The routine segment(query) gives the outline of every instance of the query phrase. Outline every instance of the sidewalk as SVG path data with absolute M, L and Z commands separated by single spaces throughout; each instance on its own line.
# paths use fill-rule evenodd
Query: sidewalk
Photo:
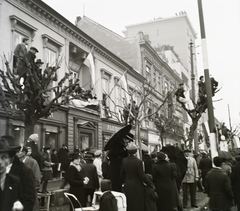
M 207 194 L 206 194 L 202 192 L 198 192 L 197 190 L 196 195 L 196 200 L 198 208 L 191 208 L 190 203 L 190 198 L 188 201 L 188 205 L 186 209 L 182 209 L 185 211 L 201 211 L 205 210 L 208 204 L 209 197 L 208 199 Z M 180 197 L 182 201 L 182 192 L 181 190 Z

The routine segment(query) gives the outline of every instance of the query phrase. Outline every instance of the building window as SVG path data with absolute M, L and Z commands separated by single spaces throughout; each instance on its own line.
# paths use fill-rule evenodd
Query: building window
M 105 78 L 102 78 L 102 87 L 103 99 L 103 103 L 102 101 L 103 106 L 109 106 L 109 96 L 108 98 L 109 90 L 109 79 Z
M 151 74 L 150 70 L 151 70 L 149 66 L 146 66 L 146 78 L 148 83 L 151 83 Z
M 169 86 L 167 82 L 165 80 L 164 87 L 164 94 L 167 95 L 169 90 Z

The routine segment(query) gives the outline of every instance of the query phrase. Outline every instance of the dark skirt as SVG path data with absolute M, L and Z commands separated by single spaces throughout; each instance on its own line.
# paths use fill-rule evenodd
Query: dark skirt
M 53 171 L 43 171 L 42 174 L 42 179 L 43 181 L 52 180 L 53 179 L 52 172 Z

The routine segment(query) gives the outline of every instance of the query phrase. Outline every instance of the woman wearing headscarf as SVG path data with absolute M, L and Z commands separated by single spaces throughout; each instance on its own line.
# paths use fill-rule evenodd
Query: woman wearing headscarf
M 158 152 L 157 155 L 158 161 L 154 164 L 153 165 L 152 170 L 153 182 L 156 188 L 156 191 L 159 197 L 157 201 L 157 210 L 160 211 L 173 211 L 176 206 L 177 208 L 177 201 L 175 197 L 173 196 L 177 196 L 177 190 L 176 185 L 174 179 L 174 175 L 175 171 L 173 165 L 169 163 L 166 159 L 166 155 L 162 152 Z
M 131 142 L 126 148 L 128 153 L 128 157 L 124 158 L 122 162 L 121 173 L 122 178 L 125 183 L 124 188 L 124 192 L 126 196 L 127 202 L 127 211 L 143 211 L 145 210 L 144 189 L 144 183 L 149 186 L 153 186 L 152 182 L 146 178 L 145 173 L 144 175 L 143 165 L 142 161 L 135 156 L 137 152 L 138 148 L 135 144 Z
M 69 193 L 74 194 L 80 203 L 81 203 L 82 207 L 86 207 L 86 202 L 85 193 L 83 187 L 86 183 L 87 185 L 89 181 L 89 178 L 88 177 L 84 177 L 82 169 L 80 165 L 81 159 L 80 154 L 75 152 L 75 153 L 72 154 L 72 161 L 66 173 L 65 179 L 66 177 L 68 184 L 69 182 L 70 188 Z M 80 206 L 75 202 L 73 202 L 74 207 L 77 208 Z

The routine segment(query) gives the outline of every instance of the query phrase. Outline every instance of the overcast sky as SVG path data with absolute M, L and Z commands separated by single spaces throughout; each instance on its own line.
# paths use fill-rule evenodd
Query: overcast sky
M 206 34 L 207 42 L 207 50 L 209 62 L 209 73 L 219 82 L 221 89 L 213 99 L 215 108 L 214 111 L 215 116 L 219 121 L 224 122 L 229 126 L 229 121 L 228 104 L 230 109 L 231 125 L 240 124 L 240 0 L 202 0 Z M 122 31 L 125 30 L 125 26 L 132 24 L 149 21 L 159 17 L 170 17 L 181 11 L 186 11 L 191 22 L 197 34 L 198 39 L 195 45 L 201 45 L 201 39 L 199 23 L 198 9 L 197 0 L 149 0 L 145 1 L 137 0 L 67 0 L 43 0 L 51 7 L 74 24 L 77 16 L 86 16 L 107 28 L 123 36 Z M 199 76 L 203 74 L 202 50 L 201 46 L 197 48 L 197 63 Z

